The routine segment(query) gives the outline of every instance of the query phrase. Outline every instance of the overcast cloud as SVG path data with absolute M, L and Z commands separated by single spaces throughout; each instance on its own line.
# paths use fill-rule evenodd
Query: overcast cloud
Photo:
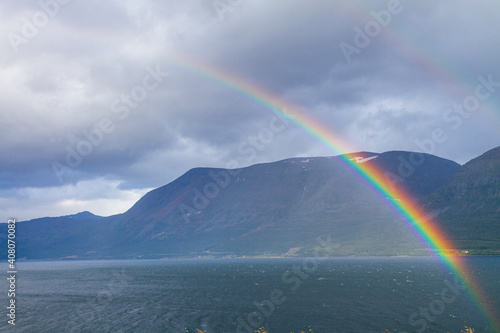
M 244 79 L 305 110 L 309 116 L 325 125 L 355 150 L 381 152 L 392 150 L 426 151 L 431 146 L 418 144 L 430 140 L 437 129 L 442 129 L 440 139 L 430 153 L 463 163 L 500 144 L 500 78 L 499 1 L 377 1 L 221 0 L 117 1 L 42 0 L 0 3 L 0 201 L 1 218 L 16 217 L 21 220 L 45 216 L 59 216 L 87 210 L 102 216 L 125 211 L 148 190 L 170 182 L 191 168 L 201 166 L 226 167 L 230 160 L 242 166 L 300 156 L 323 156 L 334 154 L 292 124 L 278 122 L 273 113 L 246 96 L 182 64 L 182 55 L 212 68 L 218 68 Z M 251 153 L 250 138 L 274 127 L 272 140 Z M 468 111 L 453 106 L 480 101 Z

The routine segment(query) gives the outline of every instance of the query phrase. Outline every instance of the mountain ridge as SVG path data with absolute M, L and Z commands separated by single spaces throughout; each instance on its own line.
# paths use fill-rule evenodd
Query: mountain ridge
M 425 255 L 429 252 L 375 192 L 367 187 L 342 159 L 350 159 L 355 163 L 371 163 L 390 177 L 398 177 L 395 185 L 410 193 L 416 200 L 431 207 L 432 194 L 444 187 L 463 166 L 451 161 L 427 154 L 399 151 L 381 153 L 361 152 L 341 156 L 292 158 L 235 169 L 207 168 L 193 168 L 171 182 L 147 193 L 125 212 L 104 218 L 87 212 L 55 218 L 42 218 L 19 223 L 20 237 L 25 237 L 18 251 L 28 259 L 39 259 L 71 257 L 80 259 L 193 257 L 204 256 L 309 256 L 314 254 L 339 256 L 354 255 Z M 317 244 L 319 237 L 327 237 L 333 246 L 326 250 Z
M 456 244 L 473 252 L 487 251 L 500 254 L 500 146 L 490 150 L 466 163 L 453 174 L 449 181 L 428 197 L 424 204 L 425 208 L 430 211 L 434 218 L 451 238 L 453 238 Z M 470 235 L 471 225 L 475 230 L 474 235 Z

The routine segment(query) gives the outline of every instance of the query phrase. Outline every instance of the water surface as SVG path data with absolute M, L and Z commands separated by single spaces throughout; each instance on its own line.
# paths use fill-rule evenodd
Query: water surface
M 326 332 L 396 332 L 459 332 L 465 325 L 473 327 L 479 332 L 493 332 L 484 318 L 450 274 L 443 269 L 437 258 L 295 258 L 291 259 L 227 259 L 84 261 L 26 262 L 18 264 L 16 305 L 17 304 L 15 332 L 196 332 L 196 328 L 216 333 L 229 332 L 249 332 L 263 326 L 272 333 L 297 332 L 311 328 L 317 333 Z M 500 258 L 496 257 L 467 258 L 473 271 L 480 281 L 496 308 L 500 307 Z M 12 330 L 4 314 L 0 328 Z M 7 305 L 6 296 L 0 299 L 5 310 Z M 0 287 L 7 292 L 6 278 Z

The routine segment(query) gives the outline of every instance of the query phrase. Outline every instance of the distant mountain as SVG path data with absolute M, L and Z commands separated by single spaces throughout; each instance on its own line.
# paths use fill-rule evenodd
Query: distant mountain
M 35 219 L 25 222 L 16 223 L 16 256 L 19 260 L 23 258 L 30 259 L 60 258 L 77 254 L 81 257 L 81 254 L 90 251 L 91 244 L 86 244 L 80 240 L 78 236 L 73 235 L 83 235 L 93 232 L 89 228 L 93 223 L 105 218 L 93 214 L 89 212 L 81 212 L 81 213 L 59 217 L 47 217 Z M 6 225 L 0 223 L 0 245 L 5 243 L 7 232 Z M 0 248 L 0 253 L 5 256 L 7 252 Z
M 424 205 L 432 214 L 445 231 L 459 247 L 469 250 L 473 253 L 500 253 L 500 146 L 474 159 L 464 165 L 452 176 L 448 182 L 429 197 Z
M 122 217 L 123 237 L 164 255 L 210 255 L 234 254 L 239 255 L 279 255 L 292 252 L 302 255 L 312 255 L 318 244 L 317 237 L 328 235 L 336 247 L 335 255 L 407 254 L 422 248 L 405 226 L 395 217 L 393 212 L 383 204 L 383 200 L 346 167 L 339 158 L 299 158 L 258 165 L 234 171 L 229 170 L 200 168 L 191 170 L 172 183 L 148 193 Z M 401 181 L 400 185 L 419 198 L 426 196 L 443 184 L 460 165 L 429 155 L 421 155 L 425 158 L 423 164 Z M 377 165 L 390 175 L 398 175 L 402 160 L 409 160 L 410 152 L 392 152 L 380 154 L 362 152 L 353 156 Z
M 37 219 L 17 224 L 18 258 L 39 259 L 77 258 L 82 259 L 109 258 L 149 258 L 215 256 L 241 256 L 324 255 L 337 256 L 356 255 L 360 256 L 379 255 L 426 255 L 424 247 L 387 204 L 386 200 L 373 190 L 338 157 L 317 157 L 313 158 L 295 158 L 233 170 L 206 168 L 192 169 L 171 183 L 149 192 L 125 213 L 105 218 L 86 212 L 63 217 Z M 454 162 L 426 154 L 395 151 L 381 154 L 362 152 L 348 155 L 354 162 L 375 164 L 397 186 L 402 187 L 421 201 L 446 183 L 460 166 Z M 0 225 L 0 242 L 4 243 L 6 234 L 5 225 Z

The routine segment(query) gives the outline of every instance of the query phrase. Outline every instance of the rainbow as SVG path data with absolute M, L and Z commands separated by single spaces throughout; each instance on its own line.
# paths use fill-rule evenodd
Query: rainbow
M 213 67 L 185 55 L 177 56 L 168 55 L 169 62 L 223 86 L 244 96 L 276 115 L 286 118 L 298 128 L 323 145 L 343 160 L 344 164 L 361 176 L 364 181 L 386 201 L 408 226 L 412 230 L 428 245 L 432 254 L 438 257 L 445 267 L 455 275 L 466 289 L 471 299 L 478 309 L 482 311 L 494 329 L 500 333 L 500 318 L 486 296 L 480 285 L 469 271 L 464 258 L 459 256 L 448 256 L 449 251 L 457 248 L 447 237 L 435 222 L 428 215 L 408 194 L 392 185 L 381 170 L 377 169 L 372 163 L 357 163 L 348 152 L 354 151 L 328 128 L 311 117 L 305 111 L 256 85 L 219 68 Z
M 411 35 L 410 31 L 404 31 L 401 29 L 396 29 L 391 25 L 383 29 L 383 33 L 374 38 L 387 42 L 389 48 L 396 45 L 400 53 L 403 53 L 414 66 L 421 69 L 423 73 L 432 77 L 440 82 L 446 83 L 449 92 L 455 96 L 457 102 L 462 102 L 464 98 L 469 95 L 474 95 L 474 90 L 478 83 L 476 77 L 471 79 L 467 77 L 458 69 L 453 67 L 450 61 L 437 53 L 433 47 L 420 38 Z M 364 23 L 375 20 L 370 13 L 373 8 L 372 3 L 355 0 L 350 1 L 342 1 L 335 4 L 359 19 L 360 23 L 358 27 L 362 28 Z M 481 102 L 481 107 L 487 107 L 490 112 L 483 112 L 480 117 L 484 119 L 484 125 L 490 127 L 496 131 L 498 130 L 499 117 L 497 105 L 494 104 L 493 99 L 489 99 Z M 401 3 L 404 12 L 410 3 L 401 2 Z M 383 6 L 378 10 L 383 9 Z
M 140 49 L 159 56 L 168 63 L 205 78 L 240 94 L 278 116 L 287 118 L 295 126 L 343 160 L 345 166 L 353 170 L 375 191 L 382 197 L 408 227 L 428 245 L 430 250 L 442 263 L 465 287 L 470 298 L 478 309 L 483 313 L 495 331 L 500 333 L 500 316 L 490 303 L 487 296 L 473 275 L 469 270 L 463 257 L 446 255 L 446 251 L 457 248 L 448 238 L 434 221 L 415 202 L 408 194 L 392 186 L 385 177 L 383 173 L 370 163 L 356 163 L 348 153 L 355 151 L 341 138 L 336 135 L 328 128 L 308 115 L 306 111 L 288 102 L 255 84 L 222 69 L 207 64 L 183 54 L 168 52 L 160 48 L 147 43 L 136 41 Z M 472 84 L 468 85 L 461 85 L 455 84 L 466 80 L 458 75 L 443 61 L 424 52 L 408 41 L 408 37 L 387 28 L 388 38 L 396 40 L 398 44 L 404 48 L 405 53 L 419 55 L 413 58 L 417 66 L 434 75 L 439 79 L 449 83 L 457 96 L 465 96 L 470 94 Z M 91 31 L 92 41 L 101 41 L 104 46 L 115 39 L 119 45 L 121 37 L 102 31 Z M 364 20 L 372 19 L 364 10 L 352 7 Z M 90 33 L 86 32 L 79 36 L 84 39 L 88 38 Z M 495 127 L 498 121 L 491 122 Z M 345 4 L 350 2 L 341 2 Z

